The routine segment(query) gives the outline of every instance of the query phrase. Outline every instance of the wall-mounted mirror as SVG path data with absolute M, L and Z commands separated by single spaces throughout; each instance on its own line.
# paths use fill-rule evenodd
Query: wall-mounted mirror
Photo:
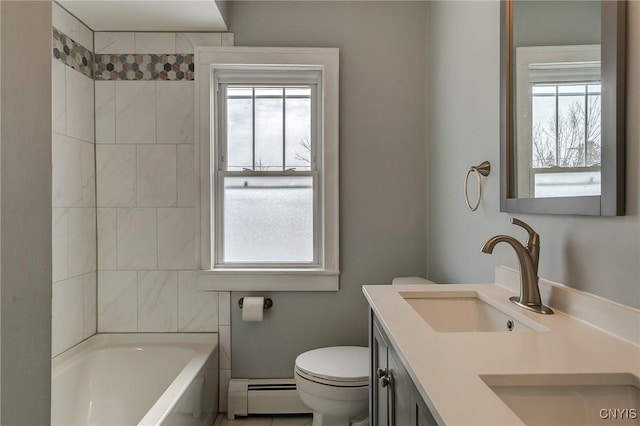
M 625 2 L 614 0 L 558 0 L 550 1 L 528 0 L 504 0 L 501 4 L 501 211 L 520 213 L 573 214 L 582 215 L 624 215 L 625 32 Z

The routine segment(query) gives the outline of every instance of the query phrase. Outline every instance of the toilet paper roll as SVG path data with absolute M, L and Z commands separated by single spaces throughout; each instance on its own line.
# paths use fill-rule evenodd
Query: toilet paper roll
M 242 317 L 243 321 L 263 321 L 264 303 L 264 297 L 244 297 L 242 311 Z

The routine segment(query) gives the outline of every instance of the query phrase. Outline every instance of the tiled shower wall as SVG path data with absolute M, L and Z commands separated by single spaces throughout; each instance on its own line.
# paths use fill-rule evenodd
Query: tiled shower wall
M 230 353 L 230 293 L 204 292 L 195 290 L 195 207 L 196 193 L 193 124 L 194 117 L 193 68 L 189 68 L 195 45 L 233 45 L 233 33 L 94 33 L 54 2 L 53 11 L 52 120 L 53 218 L 53 335 L 52 352 L 54 356 L 98 332 L 218 332 L 220 340 L 220 411 L 226 411 L 226 393 L 231 370 Z
M 228 292 L 204 292 L 196 290 L 196 202 L 194 120 L 194 90 L 193 73 L 187 68 L 196 45 L 217 46 L 234 44 L 232 34 L 210 33 L 139 33 L 127 32 L 109 33 L 95 32 L 96 61 L 99 65 L 95 88 L 98 254 L 98 332 L 218 332 L 220 340 L 220 411 L 226 411 L 226 388 L 230 375 L 230 296 Z
M 81 52 L 93 51 L 93 33 L 86 27 L 54 3 L 52 23 L 57 35 L 64 34 L 57 41 L 57 51 L 52 62 L 52 201 L 53 205 L 52 266 L 53 293 L 52 308 L 52 355 L 56 355 L 96 333 L 96 231 L 94 140 L 94 87 L 92 78 L 84 73 Z

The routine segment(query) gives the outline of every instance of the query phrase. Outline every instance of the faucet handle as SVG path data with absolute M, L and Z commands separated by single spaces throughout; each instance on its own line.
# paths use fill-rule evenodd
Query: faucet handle
M 529 239 L 527 245 L 528 247 L 535 246 L 539 246 L 540 237 L 538 233 L 533 230 L 533 228 L 523 221 L 513 217 L 511 219 L 511 223 L 515 225 L 519 226 L 523 228 L 527 231 L 529 235 Z

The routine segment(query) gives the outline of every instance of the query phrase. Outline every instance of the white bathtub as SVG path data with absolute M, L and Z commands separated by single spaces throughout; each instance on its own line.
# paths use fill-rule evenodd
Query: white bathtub
M 52 425 L 102 425 L 119 426 L 142 425 L 210 425 L 217 413 L 217 388 L 218 384 L 217 359 L 218 334 L 104 334 L 96 335 L 54 358 L 52 366 Z

